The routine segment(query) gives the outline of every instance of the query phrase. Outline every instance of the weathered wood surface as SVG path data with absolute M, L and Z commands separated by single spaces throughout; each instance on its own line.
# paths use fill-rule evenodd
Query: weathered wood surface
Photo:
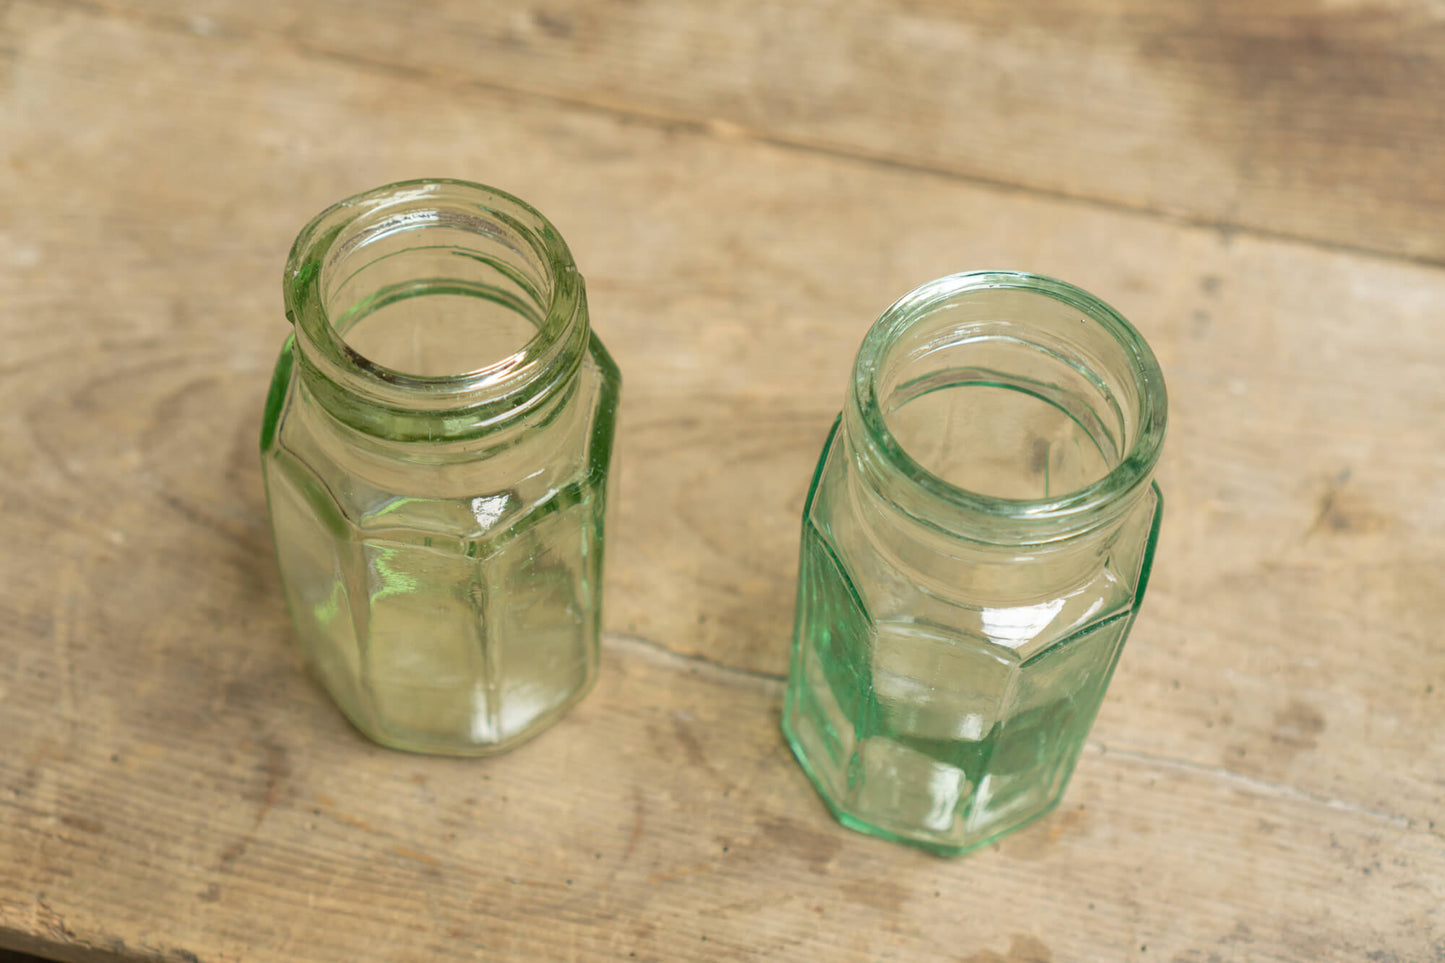
M 229 27 L 273 8 L 217 4 L 177 18 L 128 7 L 18 0 L 0 10 L 0 519 L 0 944 L 65 960 L 344 961 L 498 958 L 799 959 L 1431 961 L 1445 958 L 1445 649 L 1445 417 L 1445 270 L 977 183 L 658 119 L 641 96 L 605 112 L 477 83 L 463 68 L 384 70 L 370 53 L 273 40 L 296 30 Z M 1063 809 L 1000 846 L 951 863 L 849 833 L 832 823 L 784 749 L 776 727 L 791 612 L 798 510 L 861 332 L 891 299 L 925 278 L 985 265 L 1039 270 L 1083 283 L 1133 318 L 1158 350 L 1171 386 L 1172 430 L 1160 477 L 1169 503 L 1152 592 Z M 390 180 L 427 173 L 484 179 L 527 197 L 557 222 L 587 275 L 595 323 L 627 377 L 609 547 L 606 671 L 596 692 L 559 727 L 513 755 L 480 763 L 417 758 L 370 747 L 295 667 L 271 554 L 255 453 L 261 396 L 280 339 L 279 264 L 299 224 L 332 199 Z M 665 93 L 703 117 L 714 95 L 704 78 L 678 72 Z M 1374 201 L 1381 235 L 1406 236 L 1418 216 Z M 572 64 L 582 82 L 629 48 L 604 43 Z M 398 19 L 392 61 L 417 64 L 428 48 Z M 384 12 L 334 8 L 329 16 L 364 39 Z M 1135 180 L 1182 176 L 1135 157 Z M 490 29 L 458 6 L 455 33 Z M 903 123 L 927 107 L 894 97 Z M 1021 131 L 1049 115 L 1019 111 Z
M 470 0 L 365 0 L 340 10 L 328 0 L 199 0 L 178 11 L 143 0 L 84 0 L 170 27 L 258 40 L 434 78 L 530 92 L 612 111 L 723 127 L 751 137 L 818 151 L 857 155 L 1218 224 L 1445 262 L 1445 7 L 1434 0 L 974 0 L 546 0 L 532 5 L 481 9 Z

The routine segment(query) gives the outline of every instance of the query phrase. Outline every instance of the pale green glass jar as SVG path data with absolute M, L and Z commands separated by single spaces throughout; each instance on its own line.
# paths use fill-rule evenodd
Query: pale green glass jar
M 620 372 L 590 329 L 583 281 L 562 238 L 545 218 L 516 197 L 477 184 L 440 180 L 398 183 L 348 199 L 317 216 L 298 236 L 285 270 L 283 297 L 294 332 L 282 351 L 267 401 L 261 440 L 263 469 L 282 580 L 297 639 L 309 664 L 346 716 L 366 735 L 385 745 L 420 752 L 479 754 L 504 750 L 546 727 L 582 697 L 594 680 L 598 662 L 605 493 L 620 385 Z
M 782 726 L 795 754 L 836 816 L 849 827 L 953 855 L 981 846 L 1053 809 L 1064 791 L 1145 592 L 1163 505 L 1152 477 L 1166 429 L 1166 394 L 1158 363 L 1139 333 L 1108 305 L 1072 285 L 1035 275 L 992 272 L 956 275 L 926 284 L 898 301 L 876 322 L 861 345 L 843 412 L 826 443 L 804 511 L 795 638 Z

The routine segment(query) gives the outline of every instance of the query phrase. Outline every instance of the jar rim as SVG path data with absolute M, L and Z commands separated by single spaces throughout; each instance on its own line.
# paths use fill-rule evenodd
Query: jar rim
M 442 409 L 468 407 L 517 392 L 536 382 L 538 374 L 556 363 L 578 317 L 583 285 L 570 251 L 557 229 L 535 208 L 506 191 L 470 181 L 445 178 L 421 178 L 387 184 L 341 200 L 316 215 L 298 234 L 287 259 L 283 286 L 286 314 L 296 328 L 302 357 L 330 380 L 385 404 Z M 352 228 L 410 205 L 428 204 L 472 210 L 515 231 L 532 249 L 548 273 L 548 301 L 542 313 L 543 320 L 524 345 L 509 355 L 472 370 L 438 375 L 411 374 L 380 364 L 353 349 L 334 325 L 322 288 L 325 263 Z
M 1062 534 L 1096 525 L 1102 516 L 1112 517 L 1111 507 L 1128 503 L 1149 484 L 1161 452 L 1167 423 L 1167 395 L 1162 372 L 1151 348 L 1134 326 L 1106 302 L 1068 282 L 1033 273 L 989 270 L 953 274 L 923 284 L 894 302 L 866 333 L 854 365 L 850 400 L 873 450 L 878 452 L 891 472 L 932 504 L 1039 532 Z M 1137 429 L 1131 443 L 1116 465 L 1096 481 L 1060 495 L 1029 499 L 1015 499 L 983 494 L 954 484 L 928 470 L 899 443 L 882 412 L 878 383 L 889 348 L 913 325 L 922 321 L 931 309 L 975 291 L 992 289 L 1016 290 L 1042 295 L 1072 307 L 1108 334 L 1125 353 L 1138 399 Z

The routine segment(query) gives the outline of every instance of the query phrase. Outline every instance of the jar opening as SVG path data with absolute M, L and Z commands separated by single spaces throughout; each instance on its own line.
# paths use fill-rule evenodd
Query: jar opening
M 381 217 L 354 220 L 333 245 L 321 265 L 320 283 L 325 313 L 346 345 L 374 366 L 409 375 L 434 378 L 482 371 L 521 352 L 544 325 L 554 291 L 546 259 L 520 232 L 497 219 L 463 211 L 424 209 L 379 212 Z
M 1067 522 L 1069 528 L 1093 525 L 1111 504 L 1126 501 L 1149 480 L 1162 443 L 1165 417 L 1164 384 L 1152 352 L 1134 329 L 1109 306 L 1078 288 L 1052 279 L 1020 273 L 984 272 L 946 277 L 911 292 L 885 312 L 866 337 L 855 368 L 854 399 L 870 449 L 896 482 L 913 490 L 902 499 L 923 513 L 950 508 L 1014 523 Z
M 318 215 L 298 236 L 287 266 L 285 292 L 288 317 L 295 323 L 301 356 L 310 371 L 330 383 L 326 393 L 398 411 L 451 411 L 491 406 L 499 411 L 522 410 L 577 369 L 587 337 L 581 282 L 567 247 L 551 224 L 530 206 L 505 192 L 463 181 L 427 180 L 393 184 L 347 199 Z

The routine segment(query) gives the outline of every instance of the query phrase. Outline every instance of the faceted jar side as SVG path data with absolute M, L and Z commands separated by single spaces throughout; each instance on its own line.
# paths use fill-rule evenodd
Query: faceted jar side
M 1059 803 L 1107 688 L 1127 633 L 1143 599 L 1163 508 L 1156 486 L 1129 515 L 1108 545 L 1098 575 L 1062 594 L 1012 606 L 941 600 L 919 588 L 917 574 L 894 566 L 868 543 L 848 497 L 849 471 L 836 428 L 829 437 L 804 511 L 794 645 L 783 719 L 784 732 L 807 774 L 834 814 L 850 827 L 956 856 L 982 846 L 1051 811 Z
M 1139 443 L 1154 412 L 1139 403 L 1126 351 L 1091 333 L 1072 302 L 1062 309 L 997 293 L 1031 289 L 1040 279 L 1018 275 L 986 276 L 982 306 L 972 299 L 976 275 L 942 280 L 884 315 L 861 349 L 856 393 L 828 436 L 803 511 L 796 621 L 782 728 L 796 756 L 836 818 L 851 828 L 951 855 L 969 852 L 1051 811 L 1065 790 L 1143 598 L 1162 516 L 1162 497 L 1150 478 L 1154 453 Z M 986 496 L 951 482 L 960 476 Z
M 619 370 L 590 328 L 583 281 L 556 229 L 523 201 L 494 189 L 458 181 L 417 181 L 387 186 L 349 199 L 320 214 L 297 236 L 283 282 L 288 317 L 295 326 L 275 370 L 262 431 L 262 462 L 282 580 L 301 651 L 339 707 L 363 733 L 384 745 L 426 753 L 481 754 L 505 750 L 550 724 L 586 693 L 597 673 L 606 486 L 620 386 Z
M 263 465 L 282 580 L 300 649 L 315 674 L 354 725 L 377 743 L 412 751 L 470 754 L 503 751 L 549 725 L 587 692 L 595 678 L 598 660 L 606 484 L 620 383 L 617 367 L 594 335 L 574 393 L 524 443 L 535 447 L 546 433 L 546 449 L 576 454 L 522 480 L 488 462 L 433 465 L 425 483 L 407 486 L 354 450 L 366 444 L 329 419 L 302 384 L 289 340 L 278 362 L 263 431 Z

